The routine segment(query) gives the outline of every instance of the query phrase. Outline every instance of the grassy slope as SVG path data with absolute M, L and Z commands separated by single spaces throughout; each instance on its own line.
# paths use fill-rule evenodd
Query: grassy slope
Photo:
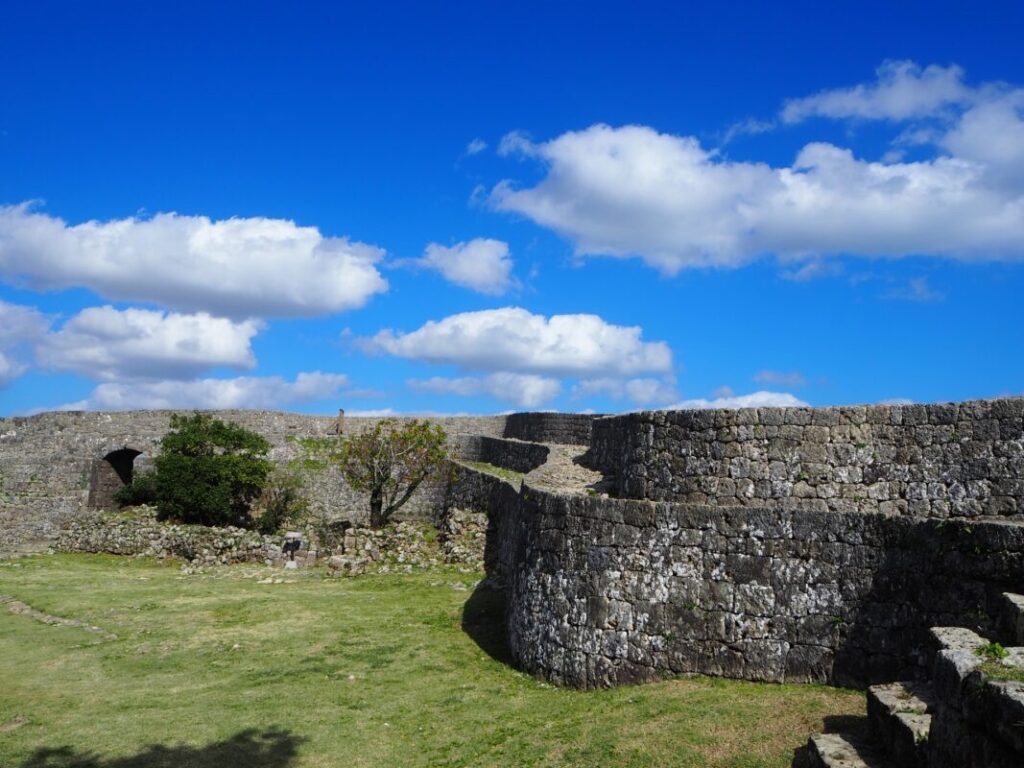
M 484 652 L 498 638 L 485 616 L 495 606 L 472 598 L 475 642 L 462 628 L 463 608 L 471 594 L 466 575 L 444 570 L 413 574 L 325 580 L 318 571 L 300 571 L 292 583 L 258 584 L 268 570 L 236 566 L 184 577 L 176 566 L 105 556 L 48 556 L 0 561 L 0 591 L 54 615 L 82 619 L 120 636 L 108 643 L 83 630 L 48 625 L 0 610 L 0 766 L 132 768 L 245 764 L 262 768 L 396 765 L 787 766 L 793 750 L 829 715 L 863 713 L 863 695 L 823 687 L 761 685 L 701 678 L 587 693 L 553 688 L 517 672 Z M 35 750 L 63 746 L 70 749 L 45 761 Z M 262 740 L 244 732 L 277 730 Z

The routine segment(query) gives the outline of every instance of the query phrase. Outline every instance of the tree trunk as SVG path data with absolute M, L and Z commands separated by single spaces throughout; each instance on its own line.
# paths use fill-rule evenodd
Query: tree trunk
M 370 524 L 371 528 L 382 528 L 386 522 L 383 510 L 383 494 L 381 489 L 376 488 L 371 491 L 370 502 Z

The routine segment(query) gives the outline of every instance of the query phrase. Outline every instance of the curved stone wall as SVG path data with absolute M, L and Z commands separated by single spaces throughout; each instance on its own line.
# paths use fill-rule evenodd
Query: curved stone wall
M 547 460 L 550 450 L 548 446 L 537 443 L 511 439 L 482 436 L 477 436 L 467 439 L 462 446 L 461 457 L 466 460 L 482 462 L 522 473 L 526 473 L 544 464 Z
M 533 442 L 578 445 L 589 445 L 591 441 L 592 424 L 598 417 L 594 415 L 544 412 L 509 413 L 506 420 L 503 437 Z
M 1001 522 L 951 522 L 880 515 L 749 508 L 728 509 L 550 493 L 524 486 L 515 505 L 503 510 L 502 571 L 508 575 L 508 625 L 511 650 L 519 667 L 559 683 L 585 688 L 649 680 L 681 673 L 697 673 L 755 680 L 855 684 L 916 677 L 928 652 L 930 626 L 970 626 L 989 636 L 1000 637 L 997 617 L 1002 591 L 1024 585 L 1024 526 Z
M 620 497 L 729 506 L 767 507 L 786 510 L 868 512 L 942 518 L 953 516 L 1024 516 L 1024 398 L 947 404 L 824 408 L 772 408 L 708 411 L 643 412 L 595 420 L 590 462 L 613 476 Z

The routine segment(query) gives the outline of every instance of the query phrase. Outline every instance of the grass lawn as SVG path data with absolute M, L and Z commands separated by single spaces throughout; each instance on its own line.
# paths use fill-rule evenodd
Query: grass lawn
M 863 715 L 863 694 L 824 687 L 765 685 L 701 678 L 592 692 L 558 689 L 517 672 L 502 661 L 497 606 L 489 591 L 473 592 L 474 576 L 450 570 L 344 579 L 326 578 L 320 569 L 292 572 L 237 565 L 184 576 L 177 565 L 108 556 L 62 555 L 0 560 L 0 592 L 48 614 L 83 621 L 117 635 L 116 641 L 76 627 L 56 626 L 0 608 L 0 764 L 6 768 L 207 768 L 236 765 L 248 768 L 308 768 L 330 766 L 788 766 L 794 749 L 829 716 Z M 258 583 L 270 575 L 286 583 Z

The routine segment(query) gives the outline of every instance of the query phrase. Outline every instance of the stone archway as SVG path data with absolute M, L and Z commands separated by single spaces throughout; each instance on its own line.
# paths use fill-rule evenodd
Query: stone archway
M 117 505 L 113 497 L 115 492 L 125 485 L 132 483 L 135 459 L 143 452 L 126 447 L 108 453 L 102 458 L 94 461 L 92 469 L 88 502 L 88 506 L 94 509 L 113 508 Z

